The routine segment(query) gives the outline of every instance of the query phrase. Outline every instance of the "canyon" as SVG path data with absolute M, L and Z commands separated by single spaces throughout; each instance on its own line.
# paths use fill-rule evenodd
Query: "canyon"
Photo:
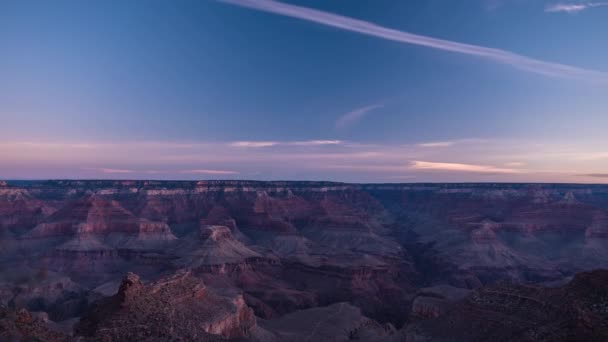
M 52 341 L 192 340 L 211 341 L 459 341 L 508 340 L 535 341 L 608 341 L 608 273 L 608 236 L 608 185 L 455 183 L 447 184 L 353 184 L 326 182 L 188 181 L 102 181 L 59 180 L 53 181 L 0 181 L 0 339 L 38 339 Z

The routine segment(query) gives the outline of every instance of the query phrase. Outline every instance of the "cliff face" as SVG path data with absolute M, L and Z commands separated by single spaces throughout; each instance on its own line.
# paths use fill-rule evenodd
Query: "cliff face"
M 608 186 L 531 184 L 350 184 L 323 182 L 204 181 L 196 182 L 126 181 L 46 181 L 42 182 L 9 182 L 0 186 L 0 302 L 49 312 L 54 319 L 79 317 L 87 306 L 104 295 L 114 292 L 126 272 L 135 272 L 146 281 L 154 281 L 186 268 L 209 288 L 228 289 L 243 295 L 231 305 L 251 308 L 262 319 L 277 319 L 291 313 L 346 302 L 359 308 L 365 317 L 400 327 L 412 318 L 442 316 L 455 302 L 437 290 L 437 285 L 471 289 L 504 281 L 527 283 L 563 281 L 574 273 L 608 266 Z M 240 330 L 247 318 L 236 316 L 211 322 L 201 331 L 228 336 Z M 69 288 L 48 290 L 50 284 L 69 284 Z

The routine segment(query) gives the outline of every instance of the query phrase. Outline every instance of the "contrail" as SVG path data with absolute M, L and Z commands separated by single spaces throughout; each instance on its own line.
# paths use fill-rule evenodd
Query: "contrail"
M 218 1 L 238 6 L 300 19 L 349 31 L 355 32 L 388 40 L 427 47 L 447 51 L 480 57 L 500 63 L 509 65 L 526 71 L 549 76 L 589 81 L 608 84 L 608 72 L 592 70 L 556 63 L 539 60 L 504 50 L 457 42 L 420 35 L 388 28 L 369 22 L 305 7 L 288 4 L 272 0 L 218 0 Z

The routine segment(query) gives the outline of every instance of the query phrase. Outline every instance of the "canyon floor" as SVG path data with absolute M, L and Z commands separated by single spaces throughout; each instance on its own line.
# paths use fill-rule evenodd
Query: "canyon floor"
M 189 181 L 12 181 L 0 182 L 0 340 L 89 341 L 350 341 L 608 341 L 608 270 L 608 224 L 608 186 L 564 184 L 357 184 L 321 182 Z

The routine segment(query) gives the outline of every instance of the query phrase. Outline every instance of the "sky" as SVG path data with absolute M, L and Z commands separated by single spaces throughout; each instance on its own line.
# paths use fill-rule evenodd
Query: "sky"
M 262 0 L 121 0 L 87 1 L 0 0 L 0 179 L 211 179 L 322 180 L 353 182 L 545 182 L 608 183 L 608 2 L 568 0 L 334 0 L 284 1 Z

